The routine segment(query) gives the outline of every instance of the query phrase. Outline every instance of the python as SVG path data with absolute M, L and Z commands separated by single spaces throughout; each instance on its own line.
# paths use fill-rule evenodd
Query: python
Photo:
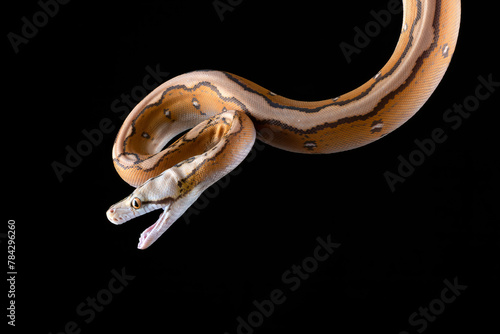
M 141 101 L 128 115 L 118 133 L 112 151 L 113 164 L 120 177 L 135 189 L 130 195 L 109 208 L 106 214 L 111 223 L 118 225 L 154 210 L 163 209 L 157 222 L 141 234 L 138 249 L 145 249 L 158 239 L 197 199 L 208 187 L 236 168 L 250 152 L 256 139 L 276 148 L 291 152 L 309 154 L 328 154 L 354 149 L 378 140 L 399 127 L 413 116 L 425 103 L 443 78 L 456 48 L 460 23 L 461 0 L 404 0 L 404 18 L 399 41 L 392 56 L 383 68 L 363 85 L 347 93 L 319 101 L 299 101 L 283 97 L 242 77 L 226 72 L 212 70 L 196 71 L 175 77 L 162 84 Z M 164 148 L 172 139 L 186 130 L 190 130 L 171 145 Z M 263 134 L 265 130 L 273 132 L 273 139 L 266 139 Z

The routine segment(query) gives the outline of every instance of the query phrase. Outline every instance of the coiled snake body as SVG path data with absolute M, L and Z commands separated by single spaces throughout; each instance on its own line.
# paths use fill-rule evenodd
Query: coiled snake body
M 119 131 L 113 149 L 113 163 L 120 176 L 128 183 L 136 188 L 132 194 L 114 205 L 107 212 L 108 219 L 116 225 L 153 210 L 164 209 L 157 222 L 141 234 L 138 249 L 147 248 L 181 216 L 205 189 L 236 167 L 248 154 L 256 138 L 270 145 L 292 152 L 316 154 L 332 153 L 356 148 L 372 142 L 394 130 L 416 113 L 434 91 L 445 73 L 456 47 L 460 22 L 461 0 L 404 0 L 404 18 L 400 38 L 392 57 L 375 76 L 359 88 L 338 97 L 316 102 L 305 102 L 287 99 L 236 75 L 218 71 L 197 71 L 178 76 L 164 83 L 152 92 L 132 110 Z M 167 148 L 162 148 L 173 138 L 187 129 L 192 129 Z

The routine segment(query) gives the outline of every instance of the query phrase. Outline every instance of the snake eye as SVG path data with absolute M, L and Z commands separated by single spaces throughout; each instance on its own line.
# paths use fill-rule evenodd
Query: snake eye
M 138 209 L 141 208 L 142 204 L 141 200 L 137 197 L 132 200 L 131 205 L 134 209 Z

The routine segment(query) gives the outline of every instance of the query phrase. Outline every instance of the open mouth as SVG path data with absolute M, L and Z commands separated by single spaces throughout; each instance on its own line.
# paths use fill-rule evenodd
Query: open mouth
M 161 204 L 153 204 L 143 208 L 141 211 L 136 213 L 128 207 L 112 206 L 106 213 L 109 220 L 115 225 L 119 225 L 134 218 L 158 209 L 162 209 L 162 211 L 156 222 L 141 233 L 137 247 L 142 250 L 147 248 L 157 240 L 175 221 L 177 216 L 172 212 L 177 212 L 177 210 L 172 211 L 171 203 L 167 203 L 167 205 Z
M 155 241 L 159 238 L 161 234 L 167 230 L 169 226 L 167 223 L 169 214 L 168 215 L 168 210 L 164 210 L 155 223 L 141 233 L 139 240 L 138 249 L 145 249 L 151 245 Z

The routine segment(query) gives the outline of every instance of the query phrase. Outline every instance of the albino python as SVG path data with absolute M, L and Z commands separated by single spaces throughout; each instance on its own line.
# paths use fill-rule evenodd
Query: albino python
M 137 247 L 144 250 L 160 237 L 208 187 L 235 168 L 248 154 L 256 138 L 270 145 L 288 151 L 313 154 L 324 154 L 349 150 L 371 143 L 399 127 L 419 110 L 435 89 L 444 75 L 456 47 L 460 22 L 461 0 L 403 0 L 404 18 L 400 37 L 392 57 L 376 75 L 357 89 L 340 96 L 316 102 L 305 102 L 287 99 L 243 78 L 226 72 L 214 71 L 197 71 L 178 76 L 160 85 L 146 97 L 131 111 L 118 133 L 112 151 L 114 165 L 121 178 L 136 188 L 132 194 L 109 208 L 106 215 L 112 223 L 119 224 L 156 209 L 164 209 L 157 222 L 142 233 Z M 192 129 L 164 150 L 163 147 L 173 138 L 187 129 Z

